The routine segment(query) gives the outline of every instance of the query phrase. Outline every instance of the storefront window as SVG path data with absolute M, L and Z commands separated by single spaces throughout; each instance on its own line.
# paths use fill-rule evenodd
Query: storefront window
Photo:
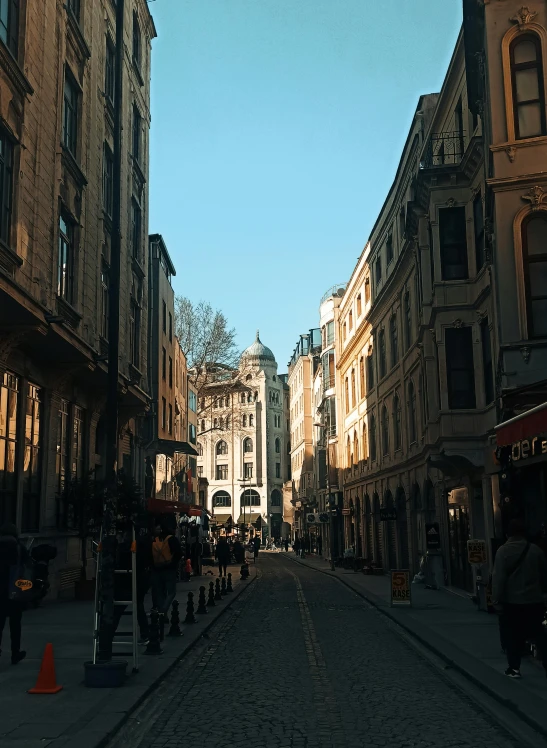
M 0 522 L 15 522 L 16 518 L 17 495 L 16 464 L 17 431 L 16 424 L 20 382 L 19 378 L 7 371 L 3 376 L 0 387 Z
M 41 442 L 42 390 L 35 385 L 29 383 L 26 400 L 25 427 L 25 448 L 23 468 L 23 494 L 22 517 L 22 532 L 39 530 L 40 518 L 41 454 Z

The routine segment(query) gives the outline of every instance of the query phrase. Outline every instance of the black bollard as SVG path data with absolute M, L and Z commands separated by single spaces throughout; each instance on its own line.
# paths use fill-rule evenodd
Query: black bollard
M 193 592 L 188 592 L 188 601 L 186 611 L 187 611 L 184 623 L 189 624 L 197 623 L 194 614 Z
M 209 584 L 209 589 L 207 605 L 209 607 L 214 607 L 215 605 L 215 600 L 214 583 L 211 581 Z
M 172 604 L 171 619 L 171 623 L 169 631 L 167 636 L 173 637 L 177 637 L 182 636 L 182 632 L 180 628 L 179 605 L 178 601 L 175 599 Z
M 198 607 L 196 612 L 199 614 L 207 614 L 207 610 L 205 594 L 206 589 L 204 586 L 200 586 L 199 590 Z
M 221 589 L 220 584 L 220 580 L 217 578 L 215 586 L 215 594 L 214 598 L 216 602 L 222 600 Z
M 158 617 L 159 615 L 157 611 L 153 610 L 150 615 L 149 640 L 144 654 L 149 655 L 155 655 L 162 654 L 163 651 L 160 645 L 160 633 L 158 621 Z
M 227 594 L 226 585 L 226 578 L 224 577 L 222 577 L 221 584 L 221 596 L 225 596 Z
M 227 593 L 231 593 L 233 591 L 232 580 L 232 574 L 230 573 L 228 573 L 227 584 L 226 591 Z

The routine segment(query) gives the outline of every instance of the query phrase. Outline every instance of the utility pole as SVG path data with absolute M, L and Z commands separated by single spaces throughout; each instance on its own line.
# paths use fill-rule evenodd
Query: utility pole
M 118 426 L 119 333 L 120 317 L 121 232 L 122 145 L 124 34 L 124 20 L 125 0 L 116 0 L 116 54 L 114 120 L 113 208 L 110 265 L 108 338 L 108 368 L 106 418 L 106 459 L 105 474 L 106 482 L 102 532 L 100 607 L 101 613 L 100 620 L 99 647 L 101 659 L 109 661 L 112 657 L 112 648 L 114 609 L 114 588 L 116 548 Z

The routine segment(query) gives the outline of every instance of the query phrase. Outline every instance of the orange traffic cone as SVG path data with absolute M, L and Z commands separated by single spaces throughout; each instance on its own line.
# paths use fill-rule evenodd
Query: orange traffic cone
M 47 643 L 45 649 L 40 670 L 35 687 L 29 690 L 28 693 L 33 694 L 54 694 L 59 692 L 64 687 L 61 685 L 57 685 L 55 671 L 53 648 L 52 643 Z

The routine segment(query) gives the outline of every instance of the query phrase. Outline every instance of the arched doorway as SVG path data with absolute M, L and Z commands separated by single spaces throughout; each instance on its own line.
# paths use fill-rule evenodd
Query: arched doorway
M 396 520 L 391 519 L 387 519 L 384 524 L 386 535 L 386 549 L 388 569 L 397 569 L 397 545 Z M 388 489 L 385 494 L 383 503 L 384 509 L 390 512 L 394 511 L 395 508 L 392 494 L 390 490 Z
M 404 569 L 409 569 L 410 565 L 409 554 L 408 531 L 406 497 L 403 487 L 398 487 L 396 494 L 397 526 L 398 554 L 399 562 L 399 568 Z
M 372 511 L 369 494 L 365 494 L 364 504 L 365 502 L 365 531 L 366 547 L 365 551 L 367 559 L 372 560 L 374 556 L 374 535 Z
M 373 498 L 374 535 L 374 560 L 377 566 L 383 567 L 383 550 L 382 546 L 383 542 L 383 536 L 382 525 L 380 517 L 380 501 L 377 492 L 374 491 Z
M 362 524 L 361 507 L 361 500 L 357 495 L 355 505 L 355 517 L 356 539 L 356 558 L 363 558 Z

